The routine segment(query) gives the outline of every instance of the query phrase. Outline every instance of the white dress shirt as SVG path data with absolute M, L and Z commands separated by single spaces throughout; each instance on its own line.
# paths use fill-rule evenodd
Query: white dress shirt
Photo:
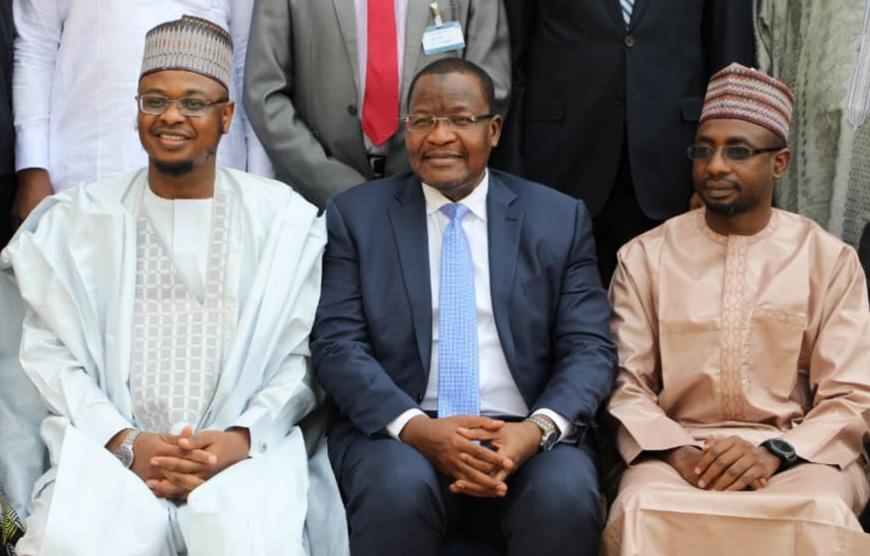
M 461 203 L 469 209 L 469 213 L 461 222 L 472 256 L 477 317 L 477 327 L 479 362 L 480 402 L 481 415 L 527 417 L 529 409 L 513 378 L 503 352 L 494 317 L 490 287 L 489 254 L 486 201 L 489 183 L 488 170 L 479 185 Z M 439 300 L 440 271 L 443 234 L 449 222 L 449 217 L 440 211 L 441 206 L 452 202 L 434 187 L 422 184 L 426 205 L 430 279 L 432 306 L 432 346 L 427 389 L 420 408 L 427 411 L 437 411 L 438 379 L 438 350 L 440 317 Z M 563 416 L 549 409 L 540 409 L 534 413 L 547 416 L 555 423 L 561 433 L 560 439 L 566 439 L 573 431 L 573 424 Z M 415 408 L 404 412 L 387 426 L 388 433 L 396 438 L 410 419 L 423 412 Z
M 146 165 L 147 157 L 136 132 L 136 97 L 146 31 L 161 23 L 188 14 L 206 18 L 230 30 L 234 43 L 234 83 L 230 84 L 230 97 L 239 101 L 253 0 L 169 0 L 158 2 L 107 0 L 13 0 L 14 16 L 17 33 L 14 50 L 13 100 L 16 135 L 16 169 L 39 168 L 47 169 L 56 192 L 83 182 L 124 173 Z M 236 103 L 236 112 L 230 133 L 222 139 L 218 156 L 219 164 L 268 175 L 271 168 L 245 117 L 241 102 Z M 254 164 L 247 164 L 249 150 Z
M 213 206 L 213 199 L 166 199 L 158 196 L 146 186 L 143 201 L 145 211 L 158 236 L 168 252 L 181 279 L 187 286 L 198 301 L 202 302 L 204 298 L 204 289 L 209 247 Z

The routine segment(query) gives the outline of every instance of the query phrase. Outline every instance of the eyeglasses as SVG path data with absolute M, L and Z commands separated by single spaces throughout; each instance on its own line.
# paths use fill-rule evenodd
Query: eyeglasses
M 413 132 L 420 132 L 432 130 L 436 127 L 439 121 L 443 121 L 449 126 L 456 129 L 466 129 L 477 123 L 493 118 L 498 114 L 488 113 L 486 114 L 474 115 L 454 114 L 443 116 L 438 116 L 430 114 L 413 114 L 401 118 L 401 121 L 407 130 Z
M 202 117 L 211 106 L 228 102 L 226 98 L 213 101 L 208 101 L 194 97 L 186 97 L 179 99 L 170 99 L 161 95 L 157 95 L 145 94 L 136 97 L 140 111 L 143 113 L 156 116 L 164 113 L 172 104 L 176 104 L 178 109 L 182 116 L 189 117 Z
M 759 154 L 780 151 L 787 147 L 781 146 L 767 148 L 757 149 L 742 145 L 733 145 L 720 148 L 724 158 L 731 161 L 743 161 Z M 687 152 L 689 158 L 694 161 L 710 161 L 714 156 L 717 150 L 716 148 L 705 145 L 694 144 L 688 147 Z

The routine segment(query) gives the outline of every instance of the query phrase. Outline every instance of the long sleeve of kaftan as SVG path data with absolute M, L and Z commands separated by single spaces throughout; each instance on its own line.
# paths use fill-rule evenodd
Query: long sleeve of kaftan
M 792 444 L 801 457 L 812 462 L 834 465 L 844 468 L 857 459 L 867 437 L 870 414 L 870 319 L 865 278 L 856 255 L 852 249 L 843 248 L 829 283 L 819 285 L 826 293 L 820 298 L 820 307 L 817 311 L 819 322 L 817 335 L 810 354 L 809 379 L 813 406 L 800 423 L 781 437 Z
M 645 265 L 647 261 L 637 258 L 626 262 L 625 253 L 620 252 L 618 265 L 609 290 L 609 297 L 613 312 L 611 320 L 611 332 L 618 349 L 619 367 L 615 390 L 609 403 L 609 411 L 620 423 L 617 435 L 617 447 L 624 460 L 630 464 L 643 450 L 653 451 L 670 449 L 685 445 L 698 445 L 691 435 L 677 422 L 669 417 L 658 403 L 658 394 L 661 389 L 661 372 L 658 351 L 658 331 L 649 270 Z
M 308 340 L 319 299 L 322 269 L 321 262 L 325 240 L 324 219 L 317 219 L 309 234 L 308 243 L 319 247 L 306 247 L 297 263 L 299 268 L 308 268 L 307 272 L 301 271 L 296 275 L 302 283 L 290 289 L 297 294 L 283 301 L 293 307 L 291 319 L 286 324 L 284 335 L 287 339 L 295 338 L 299 339 L 275 371 L 269 374 L 261 387 L 249 401 L 243 413 L 232 423 L 232 427 L 243 427 L 249 430 L 251 445 L 249 456 L 254 457 L 263 456 L 306 415 L 313 410 L 318 402 L 310 359 Z
M 24 319 L 20 358 L 23 370 L 33 383 L 50 412 L 67 417 L 74 426 L 88 435 L 100 445 L 104 445 L 117 433 L 132 426 L 128 420 L 122 416 L 93 377 L 87 374 L 81 364 L 57 336 L 32 309 L 28 308 Z
M 48 168 L 49 158 L 49 119 L 51 108 L 52 85 L 56 59 L 62 33 L 64 15 L 68 9 L 68 0 L 14 0 L 13 7 L 17 37 L 14 44 L 13 107 L 16 132 L 16 170 L 31 168 Z M 74 102 L 82 102 L 82 99 L 70 99 Z

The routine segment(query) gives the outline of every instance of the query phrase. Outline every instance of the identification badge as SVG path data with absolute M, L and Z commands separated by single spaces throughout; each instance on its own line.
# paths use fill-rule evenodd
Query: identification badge
M 444 23 L 437 2 L 433 2 L 430 6 L 434 19 L 435 26 L 427 27 L 424 33 L 422 41 L 424 53 L 428 56 L 456 50 L 460 50 L 465 47 L 465 43 L 461 25 L 458 21 L 452 21 Z

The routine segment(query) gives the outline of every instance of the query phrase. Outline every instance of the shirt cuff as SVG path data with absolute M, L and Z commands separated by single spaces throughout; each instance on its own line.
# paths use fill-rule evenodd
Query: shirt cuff
M 560 433 L 558 441 L 561 442 L 571 441 L 575 440 L 574 435 L 576 426 L 563 416 L 552 410 L 545 408 L 535 410 L 532 415 L 539 415 L 544 416 L 553 421 Z
M 134 428 L 129 421 L 122 416 L 113 405 L 107 402 L 94 405 L 75 421 L 74 425 L 96 441 L 100 445 L 105 446 L 116 434 L 125 429 L 130 428 Z
M 16 137 L 16 148 L 15 152 L 16 164 L 16 171 L 32 168 L 37 168 L 48 169 L 48 130 L 46 125 L 45 129 L 40 129 L 18 130 Z
M 244 428 L 248 430 L 250 441 L 249 457 L 254 458 L 263 457 L 268 454 L 272 446 L 271 438 L 267 429 L 268 427 L 267 411 L 263 408 L 255 407 L 247 410 L 226 429 L 227 430 L 234 428 Z
M 401 441 L 399 437 L 400 434 L 408 422 L 413 418 L 419 415 L 425 415 L 425 413 L 415 407 L 407 410 L 399 415 L 396 419 L 387 424 L 386 429 L 389 435 L 395 439 Z

